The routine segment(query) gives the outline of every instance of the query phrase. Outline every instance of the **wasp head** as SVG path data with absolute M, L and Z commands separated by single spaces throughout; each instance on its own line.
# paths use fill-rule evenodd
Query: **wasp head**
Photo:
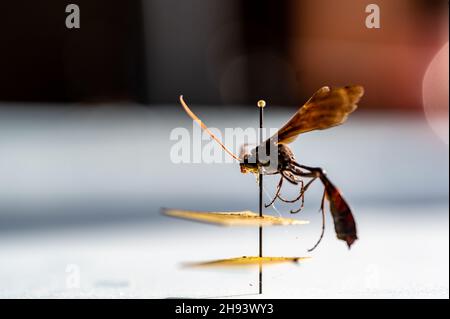
M 240 162 L 240 167 L 241 173 L 245 174 L 249 173 L 253 173 L 257 174 L 259 171 L 256 161 L 252 161 L 251 155 L 249 154 L 245 154 Z

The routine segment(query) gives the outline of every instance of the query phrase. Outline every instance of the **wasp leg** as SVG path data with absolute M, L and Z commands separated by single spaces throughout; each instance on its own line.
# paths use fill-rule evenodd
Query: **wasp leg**
M 312 175 L 316 177 L 321 177 L 327 174 L 325 172 L 322 168 L 318 167 L 310 167 L 303 165 L 300 164 L 294 161 L 291 163 L 297 168 L 301 168 L 309 171 L 311 173 L 304 173 L 299 170 L 298 170 L 293 169 L 297 172 L 298 171 L 298 175 L 302 176 L 305 175 Z
M 314 246 L 310 249 L 308 249 L 308 253 L 314 250 L 320 243 L 323 238 L 325 230 L 325 201 L 326 197 L 327 189 L 326 185 L 324 184 L 325 187 L 321 202 L 320 210 L 322 217 L 322 228 L 320 236 L 318 240 Z M 312 172 L 308 174 L 312 174 L 315 176 L 313 180 L 320 178 L 323 182 L 323 180 L 326 175 L 325 171 L 322 168 L 318 167 L 310 167 L 303 165 L 300 164 L 295 161 L 291 163 L 296 167 L 304 169 L 310 172 Z
M 308 253 L 312 251 L 318 246 L 322 239 L 324 235 L 325 229 L 325 210 L 324 210 L 326 194 L 326 190 L 325 189 L 322 197 L 320 211 L 322 215 L 322 227 L 321 234 L 318 240 L 314 246 L 312 248 L 308 249 Z
M 283 182 L 284 177 L 282 175 L 281 177 L 277 187 L 275 196 L 274 197 L 269 204 L 265 204 L 265 208 L 267 208 L 274 204 L 275 201 L 279 195 Z
M 304 188 L 304 184 L 303 180 L 300 180 L 301 187 L 301 191 L 299 196 L 296 198 L 292 200 L 284 199 L 283 196 L 282 198 L 280 193 L 278 196 L 278 198 L 282 201 L 286 203 L 294 203 L 300 199 L 302 191 Z
M 295 185 L 298 185 L 299 181 L 293 173 L 289 171 L 285 170 L 283 170 L 282 172 L 281 170 L 281 175 L 285 178 L 291 183 Z
M 301 206 L 296 210 L 291 210 L 290 213 L 293 214 L 298 213 L 303 209 L 304 205 L 304 197 L 305 193 L 313 182 L 317 179 L 317 177 L 313 177 L 305 186 L 301 191 L 300 195 L 298 196 L 296 200 L 302 199 Z
M 288 170 L 294 174 L 294 175 L 309 178 L 313 178 L 306 185 L 304 188 L 303 183 L 302 184 L 300 191 L 300 193 L 298 197 L 292 200 L 286 200 L 282 198 L 279 196 L 280 200 L 285 201 L 283 202 L 293 203 L 301 199 L 302 200 L 300 208 L 296 210 L 291 210 L 292 214 L 300 212 L 303 209 L 304 205 L 304 199 L 305 193 L 309 187 L 315 180 L 318 176 L 318 174 L 313 172 L 304 172 L 297 167 L 298 163 L 294 162 L 292 162 L 293 165 L 288 165 Z

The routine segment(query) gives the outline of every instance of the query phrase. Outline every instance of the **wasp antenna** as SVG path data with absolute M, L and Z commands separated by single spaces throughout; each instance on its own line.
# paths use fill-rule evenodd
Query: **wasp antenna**
M 222 148 L 223 150 L 236 160 L 240 162 L 240 158 L 237 156 L 226 147 L 209 129 L 190 109 L 183 99 L 183 95 L 180 95 L 179 99 L 181 104 L 186 112 L 203 130 L 209 134 L 211 138 L 215 140 Z

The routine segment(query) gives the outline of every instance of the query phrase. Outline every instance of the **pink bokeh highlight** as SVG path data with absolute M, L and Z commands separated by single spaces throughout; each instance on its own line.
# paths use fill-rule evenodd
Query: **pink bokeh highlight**
M 433 130 L 448 146 L 449 144 L 449 43 L 447 42 L 438 52 L 431 61 L 424 76 L 422 93 L 423 95 L 423 105 L 425 114 L 428 121 Z

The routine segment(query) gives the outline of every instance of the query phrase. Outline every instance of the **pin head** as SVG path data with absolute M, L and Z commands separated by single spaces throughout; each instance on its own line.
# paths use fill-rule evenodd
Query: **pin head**
M 264 108 L 266 106 L 266 102 L 264 100 L 260 100 L 257 102 L 257 106 L 260 108 Z

